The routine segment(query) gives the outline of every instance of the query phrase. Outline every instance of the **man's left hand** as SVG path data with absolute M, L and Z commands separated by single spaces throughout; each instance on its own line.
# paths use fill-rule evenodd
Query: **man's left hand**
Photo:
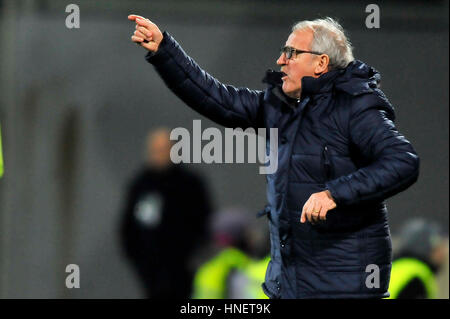
M 328 211 L 333 209 L 337 206 L 333 199 L 330 192 L 327 190 L 321 192 L 312 194 L 303 207 L 302 214 L 300 220 L 301 223 L 305 223 L 307 220 L 314 224 L 321 220 L 326 220 L 326 215 Z

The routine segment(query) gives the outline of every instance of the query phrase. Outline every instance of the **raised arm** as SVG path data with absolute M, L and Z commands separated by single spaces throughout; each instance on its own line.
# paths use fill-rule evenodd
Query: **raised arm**
M 156 25 L 149 20 L 135 15 L 130 15 L 128 19 L 136 22 L 136 30 L 130 39 L 149 51 L 146 57 L 147 61 L 153 65 L 168 87 L 180 98 L 194 110 L 216 122 L 227 127 L 256 128 L 262 126 L 262 111 L 260 107 L 263 92 L 223 84 L 200 68 L 194 60 L 188 56 L 176 41 L 166 32 L 162 33 Z

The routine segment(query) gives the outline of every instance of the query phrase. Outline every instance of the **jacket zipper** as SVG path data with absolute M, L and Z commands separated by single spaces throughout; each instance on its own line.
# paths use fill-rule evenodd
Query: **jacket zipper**
M 325 178 L 325 182 L 331 179 L 331 162 L 328 147 L 326 144 L 323 149 L 324 164 Z

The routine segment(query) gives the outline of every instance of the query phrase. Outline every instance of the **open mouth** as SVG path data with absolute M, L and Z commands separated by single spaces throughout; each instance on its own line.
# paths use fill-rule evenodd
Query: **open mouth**
M 286 78 L 287 78 L 287 74 L 283 72 L 281 72 L 282 78 L 281 77 L 282 80 Z

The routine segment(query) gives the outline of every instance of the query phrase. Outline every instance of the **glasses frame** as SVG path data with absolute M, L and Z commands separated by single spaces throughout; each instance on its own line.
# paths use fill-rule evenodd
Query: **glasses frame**
M 280 50 L 280 55 L 285 54 L 286 59 L 288 60 L 292 59 L 294 52 L 296 58 L 298 54 L 307 53 L 313 54 L 316 55 L 320 55 L 324 54 L 316 51 L 313 51 L 299 50 L 289 46 L 283 46 Z

